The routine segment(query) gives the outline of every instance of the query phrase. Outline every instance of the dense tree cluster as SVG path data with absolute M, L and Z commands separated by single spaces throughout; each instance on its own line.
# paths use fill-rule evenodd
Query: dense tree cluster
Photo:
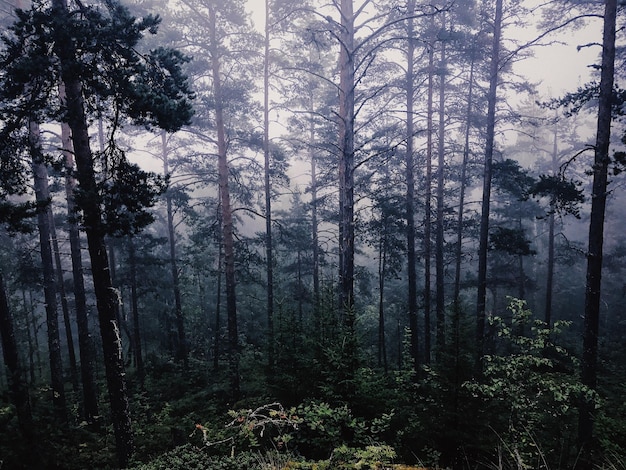
M 622 212 L 624 149 L 624 91 L 619 88 L 623 10 L 616 0 L 535 3 L 510 0 L 335 0 L 329 1 L 159 0 L 40 0 L 2 3 L 4 32 L 0 52 L 0 319 L 4 372 L 0 377 L 0 464 L 14 469 L 48 465 L 58 468 L 285 468 L 309 468 L 306 459 L 319 461 L 320 468 L 354 468 L 394 461 L 455 468 L 589 468 L 626 462 L 624 337 Z M 558 98 L 544 96 L 518 72 L 533 51 L 583 27 L 598 32 L 591 47 L 602 46 L 589 83 Z M 519 31 L 533 27 L 536 36 L 520 39 Z

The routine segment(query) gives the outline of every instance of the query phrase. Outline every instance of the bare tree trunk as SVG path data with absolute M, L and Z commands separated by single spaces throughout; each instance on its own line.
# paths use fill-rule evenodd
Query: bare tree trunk
M 270 31 L 271 27 L 270 0 L 265 0 L 265 25 L 264 48 L 264 78 L 263 82 L 264 98 L 263 116 L 264 120 L 264 133 L 263 142 L 264 164 L 265 228 L 266 269 L 267 285 L 266 296 L 267 294 L 267 323 L 268 365 L 269 372 L 271 375 L 274 365 L 274 294 L 273 261 L 272 221 L 271 202 L 270 153 L 270 141 L 269 130 L 270 122 L 269 117 L 270 105 L 269 101 L 270 83 Z
M 436 355 L 438 359 L 445 345 L 445 328 L 444 257 L 444 188 L 445 142 L 444 138 L 445 134 L 445 118 L 446 66 L 446 45 L 444 41 L 441 41 L 440 63 L 438 68 L 440 73 L 439 92 L 439 100 L 438 145 L 437 182 L 437 194 L 435 255 L 436 277 L 436 336 L 437 344 Z M 445 12 L 442 17 L 442 28 L 445 28 Z
M 138 300 L 137 262 L 136 253 L 135 242 L 132 236 L 129 239 L 129 253 L 130 275 L 131 303 L 131 312 L 133 327 L 132 343 L 135 360 L 136 368 L 140 386 L 143 390 L 145 375 L 145 369 L 143 360 L 140 323 L 139 317 Z
M 98 404 L 98 390 L 96 385 L 94 368 L 95 360 L 95 353 L 89 328 L 87 305 L 84 281 L 80 234 L 76 219 L 77 215 L 75 198 L 76 182 L 74 175 L 73 147 L 69 127 L 66 123 L 61 123 L 62 151 L 64 156 L 66 197 L 68 214 L 68 229 L 70 245 L 76 317 L 77 325 L 80 363 L 84 405 L 84 416 L 87 423 L 93 423 L 99 415 Z M 60 99 L 65 99 L 64 85 L 60 85 Z
M 411 345 L 410 350 L 414 368 L 417 372 L 419 365 L 419 339 L 417 305 L 417 284 L 415 236 L 415 195 L 414 156 L 414 100 L 415 94 L 414 71 L 414 56 L 415 52 L 414 31 L 414 22 L 413 17 L 415 10 L 415 0 L 409 0 L 408 4 L 407 47 L 406 99 L 407 142 L 406 147 L 406 183 L 407 187 L 406 198 L 407 247 L 408 316 L 411 339 Z M 399 338 L 400 343 L 403 338 Z
M 341 22 L 339 68 L 340 73 L 339 96 L 339 147 L 340 151 L 339 160 L 339 253 L 340 307 L 343 311 L 345 325 L 350 336 L 354 329 L 354 192 L 354 138 L 355 102 L 354 23 L 353 0 L 341 0 Z
M 175 308 L 175 317 L 177 332 L 177 342 L 175 356 L 177 361 L 180 361 L 187 365 L 188 356 L 183 311 L 182 306 L 180 282 L 176 251 L 176 234 L 175 229 L 171 194 L 167 191 L 166 196 L 166 203 L 168 234 L 170 257 L 170 265 L 172 277 Z M 166 132 L 162 131 L 161 135 L 163 170 L 165 175 L 169 175 L 169 152 Z
M 545 309 L 544 320 L 547 326 L 550 327 L 552 322 L 552 307 L 554 283 L 555 253 L 555 242 L 554 238 L 555 234 L 555 216 L 554 211 L 551 211 L 549 217 L 548 250 L 546 285 Z M 558 126 L 555 124 L 553 139 L 552 164 L 552 171 L 553 175 L 556 175 L 558 168 Z
M 387 250 L 386 252 L 387 241 L 384 233 L 382 233 L 379 242 L 379 254 L 378 270 L 379 284 L 379 307 L 378 344 L 378 367 L 383 366 L 386 375 L 388 372 L 388 367 L 386 341 L 385 328 L 385 309 L 384 298 L 387 257 Z
M 468 100 L 467 104 L 466 117 L 465 139 L 464 143 L 463 158 L 461 166 L 460 184 L 459 207 L 457 217 L 457 231 L 455 265 L 455 275 L 453 300 L 457 308 L 460 308 L 459 303 L 461 276 L 462 252 L 463 230 L 463 223 L 465 204 L 465 196 L 467 173 L 467 169 L 469 157 L 469 143 L 471 124 L 471 118 L 473 106 L 474 72 L 475 63 L 474 52 L 472 52 L 469 81 Z M 456 331 L 457 326 L 453 327 Z
M 425 342 L 424 360 L 425 364 L 429 364 L 431 360 L 431 279 L 431 259 L 432 255 L 431 238 L 431 233 L 432 191 L 431 187 L 432 171 L 432 150 L 433 120 L 433 96 L 434 88 L 433 81 L 434 67 L 433 48 L 429 45 L 429 60 L 427 110 L 427 146 L 426 153 L 425 198 L 424 229 L 423 249 L 424 255 L 424 312 L 425 330 L 424 334 Z
M 65 328 L 69 359 L 71 380 L 74 391 L 78 396 L 79 392 L 79 383 L 76 358 L 73 336 L 70 318 L 68 302 L 64 284 L 64 278 L 59 246 L 54 219 L 52 211 L 49 211 L 49 222 L 51 237 L 52 247 L 54 255 L 55 267 L 59 296 L 60 295 L 63 318 Z
M 609 151 L 612 114 L 612 109 L 616 46 L 616 24 L 617 0 L 606 0 L 605 5 L 602 60 L 595 154 L 593 169 L 593 177 L 591 215 L 589 230 L 589 241 L 587 259 L 587 268 L 583 341 L 583 353 L 581 365 L 581 373 L 582 383 L 594 391 L 597 386 L 598 340 L 601 292 L 601 283 L 603 251 L 604 226 L 607 192 L 608 166 L 610 159 Z M 581 465 L 588 469 L 593 462 L 592 453 L 594 446 L 594 437 L 593 428 L 594 424 L 595 404 L 591 399 L 582 397 L 579 413 L 578 439 L 582 452 Z
M 29 135 L 36 202 L 40 205 L 37 215 L 40 245 L 40 251 L 43 269 L 44 295 L 45 299 L 46 321 L 48 332 L 48 350 L 50 362 L 52 394 L 52 400 L 54 405 L 55 419 L 61 424 L 67 423 L 67 410 L 63 376 L 63 368 L 61 352 L 55 277 L 53 255 L 50 242 L 51 238 L 50 219 L 50 197 L 48 185 L 48 172 L 44 162 L 40 144 L 40 134 L 39 125 L 32 120 L 29 125 Z
M 238 398 L 240 393 L 238 332 L 237 323 L 236 286 L 234 251 L 233 222 L 228 179 L 229 172 L 224 116 L 224 110 L 220 72 L 219 49 L 216 36 L 216 20 L 215 9 L 211 6 L 209 12 L 213 86 L 214 91 L 218 155 L 219 188 L 221 196 L 225 275 L 226 285 L 227 321 L 228 327 L 230 370 L 230 384 L 231 394 L 234 399 Z
M 2 348 L 4 363 L 6 368 L 9 391 L 9 396 L 16 409 L 19 428 L 22 435 L 29 443 L 34 443 L 34 438 L 33 433 L 34 429 L 32 417 L 30 399 L 27 386 L 25 381 L 23 375 L 13 321 L 9 308 L 4 281 L 2 274 L 0 272 L 0 338 L 2 341 Z
M 477 365 L 481 365 L 484 347 L 485 325 L 486 293 L 487 289 L 487 258 L 489 235 L 489 223 L 492 173 L 492 162 L 494 150 L 496 109 L 499 72 L 503 8 L 503 0 L 496 0 L 496 10 L 494 24 L 494 30 L 490 69 L 490 82 L 488 94 L 488 105 L 484 167 L 482 203 L 482 209 L 480 223 L 479 248 L 478 256 L 479 256 L 477 296 L 476 361 Z

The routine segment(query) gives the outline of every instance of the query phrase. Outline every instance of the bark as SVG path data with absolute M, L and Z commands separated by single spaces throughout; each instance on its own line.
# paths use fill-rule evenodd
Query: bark
M 118 464 L 122 469 L 127 466 L 134 449 L 134 445 L 120 334 L 116 311 L 119 300 L 117 291 L 113 287 L 111 280 L 105 240 L 105 229 L 100 206 L 92 153 L 89 143 L 89 134 L 82 93 L 81 83 L 74 73 L 73 63 L 77 54 L 72 43 L 61 36 L 55 46 L 55 52 L 59 58 L 62 77 L 66 93 L 66 110 L 65 119 L 71 130 L 77 169 L 77 177 L 81 191 L 80 209 L 82 209 L 84 225 L 87 238 L 101 334 L 106 377 L 111 407 L 112 421 L 115 436 Z M 62 17 L 68 15 L 68 8 L 64 0 L 53 0 L 52 6 L 54 14 Z
M 415 95 L 414 68 L 415 42 L 413 38 L 415 32 L 413 16 L 415 11 L 415 0 L 409 0 L 407 15 L 409 16 L 407 28 L 408 43 L 407 48 L 406 97 L 406 123 L 407 127 L 406 160 L 406 183 L 407 187 L 406 196 L 407 249 L 408 315 L 411 343 L 410 350 L 414 368 L 417 372 L 419 365 L 419 342 L 417 304 L 417 284 L 415 234 L 415 195 L 414 156 L 414 99 Z
M 238 328 L 237 321 L 235 262 L 234 251 L 233 221 L 228 179 L 229 173 L 229 166 L 227 156 L 227 148 L 224 118 L 224 109 L 220 70 L 220 63 L 216 33 L 216 18 L 215 9 L 212 5 L 209 9 L 210 46 L 211 50 L 213 88 L 215 103 L 215 113 L 217 136 L 218 158 L 219 188 L 221 197 L 222 221 L 222 232 L 224 251 L 224 265 L 226 285 L 226 296 L 230 373 L 230 391 L 233 399 L 238 398 L 240 393 Z
M 219 357 L 221 353 L 221 319 L 222 297 L 222 287 L 223 257 L 222 237 L 220 232 L 222 225 L 222 221 L 221 210 L 218 205 L 217 216 L 217 221 L 219 225 L 217 245 L 218 247 L 217 274 L 216 291 L 215 318 L 214 348 L 213 367 L 214 371 L 219 370 Z
M 341 0 L 341 24 L 339 66 L 340 73 L 339 96 L 339 147 L 340 151 L 339 160 L 339 218 L 339 255 L 340 307 L 344 313 L 344 323 L 350 335 L 354 328 L 354 215 L 354 131 L 355 109 L 355 75 L 354 52 L 355 46 L 353 0 Z
M 439 71 L 439 106 L 438 139 L 437 188 L 436 226 L 435 243 L 436 290 L 436 337 L 437 345 L 436 354 L 438 359 L 445 345 L 445 310 L 444 275 L 444 169 L 445 162 L 444 160 L 445 144 L 445 110 L 446 74 L 445 70 L 446 64 L 446 44 L 442 40 L 441 45 Z M 444 15 L 442 28 L 445 28 L 445 13 Z
M 78 396 L 79 390 L 79 384 L 77 364 L 72 330 L 69 311 L 69 306 L 66 292 L 64 284 L 64 280 L 63 269 L 61 260 L 59 244 L 57 236 L 53 213 L 49 211 L 49 223 L 56 275 L 58 290 L 61 302 L 62 312 L 66 336 L 70 366 L 71 381 L 73 386 L 74 391 Z
M 175 307 L 175 318 L 177 330 L 177 342 L 175 356 L 177 361 L 183 362 L 186 367 L 188 359 L 188 355 L 183 311 L 182 307 L 181 292 L 178 264 L 177 261 L 176 238 L 171 193 L 166 193 L 166 203 L 170 264 L 172 278 Z M 163 170 L 165 175 L 169 175 L 169 161 L 168 159 L 169 151 L 167 143 L 167 135 L 164 130 L 161 134 Z
M 48 333 L 48 350 L 50 363 L 52 396 L 55 418 L 60 423 L 65 424 L 67 420 L 67 410 L 64 386 L 57 302 L 57 289 L 55 278 L 53 255 L 50 241 L 51 237 L 50 218 L 51 214 L 48 181 L 48 172 L 44 162 L 40 144 L 40 134 L 39 125 L 35 122 L 31 121 L 29 125 L 29 135 L 36 202 L 40 205 L 37 215 L 37 222 L 39 234 L 41 260 L 42 260 L 46 321 Z
M 429 47 L 429 64 L 427 108 L 427 144 L 426 155 L 425 196 L 424 235 L 423 245 L 424 259 L 424 319 L 425 323 L 424 342 L 424 360 L 425 364 L 429 364 L 431 360 L 431 261 L 432 252 L 431 235 L 432 190 L 431 186 L 432 172 L 432 152 L 433 120 L 433 94 L 434 90 L 433 79 L 434 69 L 433 48 Z
M 83 397 L 84 417 L 87 423 L 93 423 L 99 415 L 98 392 L 94 376 L 95 353 L 89 326 L 88 313 L 84 280 L 84 275 L 80 234 L 76 218 L 76 203 L 75 199 L 76 183 L 74 176 L 74 170 L 73 148 L 69 126 L 63 122 L 61 126 L 62 140 L 62 148 L 64 159 L 66 196 L 68 215 L 68 229 L 70 245 L 75 306 Z M 60 86 L 62 99 L 66 99 L 64 87 Z
M 130 285 L 131 293 L 131 314 L 133 325 L 132 343 L 138 380 L 141 388 L 143 389 L 145 377 L 145 369 L 143 360 L 140 321 L 139 317 L 138 298 L 137 263 L 135 241 L 131 236 L 129 242 Z
M 581 375 L 582 383 L 594 391 L 597 385 L 598 345 L 604 229 L 607 189 L 610 138 L 612 114 L 612 105 L 615 65 L 616 20 L 617 0 L 606 0 L 604 16 L 603 44 L 597 129 L 593 174 L 591 213 L 588 248 L 583 343 L 583 353 L 581 365 Z M 592 400 L 583 397 L 579 412 L 578 439 L 582 452 L 581 465 L 591 466 L 591 452 L 594 446 L 594 423 L 595 405 Z
M 274 365 L 274 293 L 273 260 L 272 222 L 271 199 L 270 156 L 270 151 L 269 147 L 270 143 L 269 130 L 270 122 L 269 117 L 270 105 L 269 101 L 270 85 L 270 31 L 271 27 L 270 4 L 270 0 L 265 0 L 265 25 L 264 48 L 264 77 L 263 81 L 264 99 L 263 115 L 264 123 L 263 151 L 264 155 L 265 231 L 266 268 L 267 286 L 266 295 L 267 307 L 267 323 L 268 361 L 269 371 L 271 375 Z
M 470 146 L 469 142 L 471 125 L 471 118 L 473 106 L 474 75 L 475 59 L 472 51 L 469 80 L 468 99 L 465 119 L 466 123 L 464 142 L 463 158 L 461 167 L 460 184 L 459 207 L 457 217 L 457 231 L 455 261 L 455 274 L 453 299 L 457 312 L 460 308 L 459 301 L 461 278 L 462 250 L 463 232 L 463 224 L 465 204 L 465 193 L 467 182 L 467 169 L 469 157 Z M 457 330 L 458 326 L 455 325 L 453 329 Z
M 487 257 L 488 245 L 492 171 L 492 162 L 494 150 L 496 110 L 499 73 L 499 61 L 501 42 L 503 7 L 503 0 L 496 0 L 493 41 L 490 63 L 490 75 L 488 97 L 488 106 L 484 163 L 483 188 L 480 224 L 479 247 L 478 255 L 479 259 L 477 287 L 476 328 L 476 361 L 477 365 L 481 364 L 484 348 L 487 281 Z
M 546 290 L 545 307 L 544 320 L 547 326 L 550 327 L 552 320 L 552 302 L 554 283 L 555 253 L 555 241 L 554 237 L 555 225 L 555 215 L 553 211 L 549 214 L 548 253 L 546 283 Z M 555 174 L 558 170 L 558 143 L 557 139 L 558 135 L 557 131 L 558 129 L 555 124 L 553 139 L 552 162 L 552 173 Z
M 13 321 L 9 307 L 6 293 L 4 279 L 0 272 L 0 338 L 2 341 L 2 349 L 9 389 L 9 396 L 16 409 L 20 432 L 29 443 L 34 443 L 33 429 L 34 431 L 31 409 L 30 399 L 27 386 L 25 381 L 23 375 Z
M 388 367 L 385 330 L 385 306 L 384 302 L 385 280 L 387 272 L 387 245 L 386 234 L 382 232 L 379 242 L 379 261 L 378 266 L 379 288 L 379 303 L 378 307 L 379 313 L 378 338 L 378 367 L 383 366 L 386 375 L 388 372 Z

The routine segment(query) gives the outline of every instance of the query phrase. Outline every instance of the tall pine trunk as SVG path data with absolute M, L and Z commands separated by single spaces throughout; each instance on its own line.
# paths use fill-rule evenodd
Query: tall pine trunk
M 438 115 L 439 119 L 438 126 L 438 140 L 437 187 L 436 227 L 435 242 L 436 291 L 436 339 L 437 343 L 436 356 L 439 357 L 445 345 L 445 294 L 444 290 L 445 284 L 444 276 L 445 272 L 444 267 L 444 246 L 445 242 L 444 235 L 444 198 L 445 130 L 446 54 L 446 44 L 442 39 L 441 44 L 439 71 L 439 104 Z M 442 22 L 443 22 L 442 29 L 445 29 L 445 13 Z
M 424 360 L 425 364 L 429 364 L 431 360 L 432 341 L 431 340 L 431 262 L 432 250 L 431 235 L 432 189 L 431 185 L 432 173 L 432 152 L 433 120 L 433 96 L 434 88 L 433 81 L 434 67 L 433 48 L 429 45 L 429 60 L 427 102 L 427 137 L 425 186 L 424 240 L 423 241 L 424 265 L 424 321 L 425 325 L 424 338 Z
M 61 123 L 62 149 L 64 158 L 66 199 L 68 214 L 68 231 L 69 235 L 75 305 L 82 387 L 83 391 L 83 407 L 84 417 L 87 423 L 93 423 L 99 415 L 98 396 L 98 390 L 96 385 L 94 368 L 95 360 L 95 353 L 89 327 L 87 304 L 85 289 L 80 233 L 76 219 L 77 213 L 75 198 L 76 185 L 72 143 L 69 126 L 65 123 Z M 65 99 L 65 91 L 64 86 L 59 86 L 61 99 Z
M 273 259 L 272 221 L 271 200 L 270 155 L 270 139 L 269 130 L 270 122 L 269 118 L 270 104 L 269 100 L 270 86 L 270 31 L 271 27 L 270 0 L 265 0 L 265 24 L 264 47 L 264 68 L 263 91 L 264 102 L 263 107 L 263 116 L 264 122 L 263 126 L 264 180 L 265 214 L 265 242 L 267 287 L 266 292 L 268 358 L 268 371 L 272 374 L 274 363 L 274 292 Z
M 115 436 L 118 464 L 122 469 L 127 466 L 134 449 L 134 442 L 131 424 L 129 403 L 121 345 L 121 340 L 116 310 L 119 300 L 118 295 L 112 286 L 105 240 L 105 229 L 99 199 L 99 192 L 95 174 L 93 155 L 89 143 L 89 131 L 84 106 L 81 84 L 74 72 L 74 65 L 76 54 L 73 43 L 60 34 L 54 50 L 60 61 L 62 80 L 65 86 L 66 98 L 66 113 L 64 117 L 71 130 L 77 169 L 77 178 L 80 186 L 81 194 L 79 205 L 82 210 L 85 230 L 87 237 L 102 343 L 106 377 L 111 407 L 112 421 Z M 53 0 L 52 6 L 54 15 L 61 18 L 68 15 L 68 8 L 64 0 Z
M 481 366 L 484 347 L 486 298 L 487 286 L 487 257 L 489 237 L 489 224 L 492 174 L 492 163 L 494 150 L 497 95 L 499 72 L 502 24 L 503 10 L 503 0 L 496 0 L 496 9 L 494 23 L 493 42 L 490 63 L 490 75 L 488 97 L 488 104 L 484 166 L 482 203 L 480 223 L 479 248 L 478 256 L 479 260 L 477 279 L 476 334 L 476 361 L 479 373 Z
M 417 260 L 415 242 L 415 199 L 414 146 L 414 101 L 415 95 L 414 68 L 415 42 L 413 38 L 415 32 L 413 16 L 415 12 L 415 0 L 409 0 L 408 4 L 407 45 L 406 99 L 406 124 L 407 128 L 406 143 L 406 212 L 407 234 L 407 249 L 408 315 L 410 334 L 410 350 L 413 366 L 417 372 L 419 365 L 419 342 L 417 300 L 417 277 L 416 264 Z
M 139 316 L 138 297 L 137 262 L 135 241 L 132 235 L 129 239 L 129 253 L 130 275 L 131 303 L 131 315 L 133 326 L 132 343 L 138 380 L 141 388 L 143 389 L 145 376 L 145 368 L 143 359 L 140 322 Z
M 37 221 L 40 245 L 40 252 L 43 270 L 43 276 L 46 317 L 46 322 L 48 333 L 48 349 L 50 364 L 52 395 L 55 417 L 58 423 L 67 423 L 67 415 L 66 398 L 64 389 L 63 370 L 61 351 L 57 299 L 53 254 L 51 245 L 50 212 L 50 196 L 48 184 L 48 174 L 40 144 L 40 134 L 39 125 L 32 120 L 29 124 L 29 135 L 36 202 L 39 206 L 37 213 Z
M 598 346 L 603 250 L 604 226 L 607 192 L 608 166 L 610 159 L 609 151 L 612 114 L 613 88 L 614 84 L 617 0 L 606 0 L 605 7 L 600 88 L 593 176 L 591 211 L 589 231 L 583 340 L 583 353 L 581 365 L 581 373 L 582 383 L 594 391 L 597 385 Z M 580 404 L 578 430 L 578 440 L 582 450 L 581 464 L 590 467 L 592 463 L 591 451 L 593 450 L 595 403 L 588 397 L 583 397 Z
M 226 286 L 226 297 L 230 375 L 230 391 L 233 399 L 238 398 L 240 393 L 238 329 L 237 324 L 236 287 L 233 224 L 233 220 L 229 187 L 229 168 L 227 156 L 227 148 L 224 115 L 224 109 L 220 70 L 219 47 L 216 36 L 216 15 L 215 10 L 212 5 L 209 9 L 210 46 L 211 50 L 213 89 L 214 93 L 218 156 L 219 189 L 221 198 L 223 242 L 224 250 L 224 263 Z
M 188 358 L 184 320 L 181 296 L 181 291 L 177 259 L 176 244 L 176 233 L 174 223 L 174 219 L 171 192 L 166 192 L 166 204 L 169 250 L 170 259 L 169 260 L 172 278 L 175 308 L 175 320 L 177 331 L 177 337 L 175 353 L 176 360 L 182 362 L 187 365 Z M 162 130 L 161 137 L 163 169 L 165 176 L 169 175 L 169 152 L 166 132 Z

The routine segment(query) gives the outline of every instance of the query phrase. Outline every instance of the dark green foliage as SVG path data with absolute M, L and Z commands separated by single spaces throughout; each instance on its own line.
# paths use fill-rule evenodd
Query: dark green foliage
M 105 224 L 108 234 L 115 236 L 120 236 L 128 234 L 136 234 L 154 221 L 154 215 L 146 209 L 155 205 L 159 196 L 166 190 L 166 181 L 161 177 L 153 173 L 147 172 L 123 158 L 111 169 L 110 176 L 101 182 L 99 190 L 103 197 Z M 76 201 L 80 204 L 80 194 Z
M 492 165 L 493 177 L 493 184 L 498 190 L 507 192 L 521 201 L 527 200 L 529 194 L 529 190 L 532 186 L 534 182 L 534 178 L 530 176 L 528 171 L 523 169 L 517 161 L 510 159 L 497 162 L 494 161 Z
M 578 181 L 570 180 L 565 179 L 562 175 L 555 176 L 551 175 L 540 175 L 538 179 L 531 188 L 530 193 L 533 197 L 540 198 L 545 197 L 549 198 L 550 212 L 561 214 L 573 214 L 576 218 L 580 218 L 580 205 L 585 200 L 582 189 L 580 187 L 582 183 Z
M 495 227 L 493 231 L 490 234 L 490 244 L 489 248 L 492 250 L 499 251 L 514 255 L 526 256 L 535 254 L 536 252 L 530 248 L 530 241 L 526 238 L 523 230 L 519 229 L 513 229 L 502 227 Z

